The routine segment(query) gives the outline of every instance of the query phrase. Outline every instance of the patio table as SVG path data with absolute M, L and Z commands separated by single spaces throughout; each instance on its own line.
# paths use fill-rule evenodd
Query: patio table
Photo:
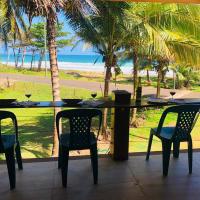
M 129 137 L 129 119 L 130 109 L 135 108 L 155 107 L 162 106 L 166 106 L 170 104 L 166 103 L 155 103 L 153 104 L 146 101 L 143 101 L 140 103 L 133 102 L 129 103 L 118 103 L 115 101 L 110 100 L 106 101 L 99 101 L 98 105 L 93 104 L 87 103 L 82 104 L 76 103 L 67 103 L 63 101 L 55 101 L 57 102 L 49 101 L 43 101 L 35 102 L 29 101 L 28 103 L 24 102 L 15 102 L 7 104 L 3 103 L 2 105 L 0 101 L 0 109 L 21 108 L 19 109 L 28 108 L 63 108 L 79 108 L 83 107 L 90 108 L 97 108 L 101 109 L 106 108 L 111 108 L 113 111 L 111 126 L 113 141 L 111 138 L 111 152 L 113 159 L 118 160 L 126 160 L 128 159 Z
M 181 103 L 185 104 L 186 103 L 196 103 L 200 104 L 200 101 L 191 99 L 191 101 L 179 100 L 172 102 L 158 102 L 150 103 L 146 100 L 140 102 L 142 103 L 130 102 L 130 94 L 126 91 L 115 91 L 115 100 L 102 101 L 94 107 L 95 104 L 86 103 L 82 104 L 72 102 L 68 103 L 61 101 L 51 102 L 53 101 L 42 101 L 24 104 L 24 102 L 20 103 L 13 103 L 5 104 L 0 102 L 0 109 L 21 108 L 21 109 L 26 108 L 57 108 L 55 107 L 64 108 L 79 108 L 83 107 L 90 108 L 101 108 L 99 109 L 107 108 L 111 108 L 113 114 L 111 118 L 111 154 L 114 160 L 127 160 L 129 151 L 129 123 L 130 109 L 137 108 L 157 107 L 173 105 Z
M 200 99 L 176 99 L 175 101 L 169 102 L 167 100 L 161 101 L 149 102 L 146 100 L 141 101 L 140 103 L 136 102 L 131 102 L 130 100 L 131 94 L 124 90 L 117 90 L 113 92 L 113 100 L 106 100 L 108 101 L 99 100 L 83 101 L 83 104 L 77 103 L 77 101 L 73 102 L 73 99 L 69 100 L 70 99 L 65 99 L 65 101 L 55 101 L 57 102 L 47 101 L 31 102 L 31 101 L 11 103 L 3 103 L 2 104 L 0 100 L 0 109 L 2 108 L 6 109 L 11 108 L 22 108 L 20 109 L 27 108 L 79 108 L 83 107 L 88 108 L 97 108 L 102 109 L 107 108 L 111 108 L 112 112 L 111 119 L 111 133 L 110 152 L 114 160 L 127 160 L 129 151 L 129 122 L 130 110 L 136 108 L 158 107 L 179 104 L 196 103 L 200 104 Z

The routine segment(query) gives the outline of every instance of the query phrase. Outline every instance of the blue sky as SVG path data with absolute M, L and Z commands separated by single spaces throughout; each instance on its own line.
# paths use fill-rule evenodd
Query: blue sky
M 94 55 L 96 54 L 91 47 L 91 49 L 84 50 L 83 47 L 84 43 L 82 42 L 80 42 L 72 51 L 72 47 L 67 47 L 60 49 L 58 53 L 60 54 L 71 55 Z M 59 14 L 58 18 L 59 22 L 63 22 L 64 24 L 64 31 L 69 32 L 70 32 L 69 38 L 70 37 L 75 35 L 75 33 L 74 32 L 63 15 Z M 33 24 L 39 22 L 43 21 L 45 20 L 41 17 L 35 17 L 32 22 Z M 1 46 L 4 46 L 0 44 L 0 55 L 1 53 L 4 54 L 6 52 L 4 47 Z M 27 19 L 24 20 L 27 21 Z
M 88 50 L 83 49 L 84 42 L 80 42 L 73 50 L 74 51 L 70 50 L 73 48 L 71 47 L 66 47 L 62 49 L 59 50 L 59 54 L 76 55 L 92 55 L 97 54 L 92 50 L 94 49 L 86 49 Z M 70 37 L 75 35 L 75 34 L 71 27 L 68 23 L 64 16 L 60 14 L 58 17 L 59 22 L 63 22 L 64 24 L 64 31 L 69 32 L 70 32 L 69 38 Z M 40 21 L 42 21 L 44 20 L 40 17 L 38 17 L 33 19 L 33 23 L 36 23 Z

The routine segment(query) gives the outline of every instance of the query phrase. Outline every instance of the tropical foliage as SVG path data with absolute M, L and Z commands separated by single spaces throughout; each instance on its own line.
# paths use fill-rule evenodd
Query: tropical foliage
M 41 63 L 44 57 L 46 45 L 46 35 L 45 37 L 46 31 L 46 23 L 42 22 L 40 22 L 36 24 L 32 24 L 31 26 L 29 35 L 30 41 L 29 47 L 31 47 L 32 53 L 32 61 L 34 57 L 34 54 L 38 51 L 40 56 L 38 64 L 38 71 L 42 70 L 41 69 Z M 62 23 L 58 23 L 56 26 L 56 35 L 57 49 L 59 49 L 68 46 L 72 46 L 73 44 L 73 38 L 68 39 L 64 39 L 70 34 L 68 32 L 64 32 L 63 29 L 64 24 Z M 32 67 L 32 62 L 31 63 L 31 69 Z
M 69 14 L 68 17 L 72 17 L 76 16 L 76 13 L 80 13 L 80 15 L 83 15 L 85 9 L 95 10 L 95 8 L 91 1 L 89 0 L 78 1 L 78 0 L 73 1 L 69 0 L 63 1 L 65 0 L 35 0 L 31 1 L 27 0 L 0 0 L 0 5 L 2 5 L 5 12 L 5 17 L 8 22 L 6 28 L 7 33 L 13 29 L 17 30 L 15 32 L 20 34 L 19 31 L 20 26 L 27 34 L 28 32 L 24 22 L 23 17 L 26 14 L 28 18 L 30 23 L 31 23 L 33 17 L 38 16 L 42 16 L 46 17 L 47 24 L 46 24 L 48 47 L 49 53 L 51 74 L 52 90 L 53 101 L 60 100 L 60 94 L 59 75 L 57 59 L 56 36 L 56 27 L 58 12 L 62 12 L 66 13 L 70 12 L 70 16 Z M 58 142 L 55 123 L 54 126 L 54 139 L 53 155 L 57 155 L 58 151 Z M 58 109 L 55 109 L 55 115 L 58 111 Z M 6 34 L 3 35 L 6 36 Z

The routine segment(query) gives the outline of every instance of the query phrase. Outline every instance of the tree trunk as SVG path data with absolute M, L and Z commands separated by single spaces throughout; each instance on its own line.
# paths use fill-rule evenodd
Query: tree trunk
M 16 57 L 15 48 L 12 48 L 13 50 L 14 59 L 15 63 L 15 68 L 17 68 L 17 62 Z
M 7 56 L 6 67 L 9 63 L 9 59 L 10 55 L 9 53 L 9 50 L 8 47 L 6 53 L 7 51 Z
M 44 57 L 45 51 L 43 48 L 40 52 L 40 58 L 38 64 L 38 71 L 41 71 L 42 62 Z M 57 58 L 56 57 L 56 59 L 57 59 Z
M 59 74 L 57 59 L 57 55 L 56 42 L 55 40 L 56 36 L 56 17 L 54 12 L 50 7 L 49 9 L 49 13 L 47 17 L 47 27 L 46 25 L 47 31 L 48 47 L 49 51 L 50 65 L 51 76 L 52 90 L 53 101 L 59 101 L 60 99 L 60 93 Z M 54 126 L 53 139 L 53 143 L 52 156 L 57 156 L 58 154 L 58 140 L 56 126 L 55 122 L 55 118 L 57 113 L 60 109 L 56 108 L 54 110 Z
M 133 71 L 133 99 L 137 98 L 136 97 L 137 82 L 138 78 L 138 60 L 137 53 L 135 52 L 133 52 L 133 66 L 134 64 Z
M 15 67 L 17 68 L 18 66 L 19 59 L 21 50 L 19 47 L 18 50 L 16 61 Z
M 33 68 L 33 63 L 35 54 L 35 50 L 32 50 L 31 65 L 30 68 L 31 71 Z
M 167 71 L 166 70 L 162 70 L 161 73 L 161 83 L 163 83 L 164 88 L 167 88 L 166 81 L 165 76 L 166 78 L 166 73 Z
M 161 90 L 160 86 L 162 73 L 161 72 L 161 67 L 159 66 L 158 72 L 157 85 L 157 90 L 156 97 L 159 98 L 160 98 L 160 90 Z
M 149 74 L 149 70 L 147 70 L 147 81 L 148 85 L 151 85 L 150 75 Z
M 26 47 L 23 48 L 22 57 L 22 61 L 21 66 L 23 69 L 24 63 L 24 62 L 26 51 Z
M 105 79 L 104 86 L 104 97 L 106 101 L 108 98 L 109 90 L 109 86 L 111 75 L 111 68 L 109 63 L 105 63 L 106 69 Z M 105 139 L 107 139 L 107 132 L 106 134 L 107 126 L 107 114 L 108 110 L 109 109 L 105 108 L 103 114 L 103 124 L 102 131 L 104 140 Z
M 133 66 L 134 64 L 133 73 L 133 94 L 132 99 L 135 100 L 136 98 L 136 92 L 138 81 L 138 57 L 136 52 L 133 52 Z M 131 120 L 130 124 L 134 126 L 134 125 L 136 121 L 137 108 L 133 108 L 135 109 L 132 109 L 132 113 Z

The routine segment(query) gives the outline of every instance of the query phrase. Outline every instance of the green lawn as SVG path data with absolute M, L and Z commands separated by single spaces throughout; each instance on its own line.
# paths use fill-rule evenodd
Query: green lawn
M 104 78 L 103 73 L 87 72 L 80 71 L 66 70 L 61 70 L 60 69 L 59 74 L 60 79 L 71 80 L 91 81 L 100 82 L 104 82 Z M 33 70 L 22 68 L 16 68 L 4 65 L 0 63 L 0 73 L 11 73 L 29 75 L 41 76 L 45 76 L 50 77 L 50 71 L 46 71 L 48 72 L 46 74 L 44 70 L 39 72 L 38 73 L 37 69 Z M 117 80 L 115 82 L 114 77 L 115 76 L 112 77 L 110 82 L 118 84 L 126 84 L 133 85 L 132 76 L 133 75 L 121 74 L 117 76 Z M 195 92 L 200 92 L 200 87 L 199 82 L 192 82 L 191 88 L 189 88 Z M 169 88 L 173 88 L 173 79 L 171 78 L 166 78 L 166 87 Z M 151 77 L 151 86 L 156 87 L 157 85 L 157 77 L 155 76 L 156 77 Z M 146 75 L 142 78 L 142 85 L 145 86 L 149 86 L 146 79 Z M 165 88 L 162 82 L 161 84 L 161 88 Z
M 47 157 L 51 156 L 52 141 L 53 119 L 53 113 L 52 109 L 48 109 L 44 108 L 40 109 L 28 109 L 25 108 L 21 109 L 11 109 L 16 114 L 19 121 L 19 125 L 20 139 L 22 148 L 23 158 L 42 157 Z M 147 148 L 149 133 L 151 127 L 156 127 L 163 111 L 163 107 L 162 109 L 158 109 L 144 110 L 140 112 L 144 115 L 145 114 L 146 118 L 144 123 L 141 127 L 137 128 L 130 128 L 130 152 L 145 152 Z M 23 101 L 27 98 L 23 95 L 28 92 L 32 94 L 31 100 L 35 101 L 46 100 L 52 100 L 51 90 L 51 86 L 46 84 L 41 84 L 22 82 L 17 82 L 9 88 L 0 91 L 0 98 L 15 98 L 19 101 Z M 83 89 L 75 88 L 61 87 L 61 98 L 80 98 L 85 99 L 90 98 L 90 91 Z M 199 120 L 193 132 L 194 147 L 200 147 L 199 140 L 199 134 L 200 122 Z M 159 140 L 155 139 L 151 150 L 161 150 L 161 146 Z M 175 121 L 173 116 L 169 116 L 166 123 L 171 124 Z M 39 75 L 38 72 L 30 72 L 32 76 L 33 75 Z M 12 69 L 10 69 L 14 74 L 16 71 Z M 101 96 L 100 92 L 97 97 L 97 98 Z M 181 147 L 185 148 L 187 146 L 184 145 Z M 9 72 L 8 68 L 5 72 Z M 29 72 L 25 70 L 25 74 Z M 199 87 L 195 89 L 199 91 Z M 106 152 L 105 149 L 101 152 Z M 40 72 L 41 75 L 44 72 Z
M 129 151 L 132 152 L 146 152 L 147 148 L 150 130 L 153 127 L 157 127 L 160 117 L 164 109 L 160 109 L 153 109 L 141 112 L 146 115 L 146 119 L 144 123 L 141 127 L 137 128 L 132 128 L 130 129 L 130 133 L 129 142 L 130 140 L 129 147 Z M 193 147 L 196 148 L 200 148 L 200 136 L 199 132 L 200 126 L 200 118 L 199 118 L 192 132 L 193 143 Z M 154 140 L 152 146 L 152 150 L 155 151 L 160 151 L 162 150 L 160 140 L 154 136 Z M 164 125 L 168 126 L 175 125 L 176 116 L 173 115 L 175 114 L 169 114 Z M 183 149 L 187 148 L 187 143 L 183 143 L 182 142 L 181 147 Z
M 49 108 L 49 109 L 45 108 L 39 109 L 32 108 L 26 109 L 27 108 L 19 109 L 11 109 L 16 115 L 18 119 L 19 123 L 20 140 L 22 148 L 23 156 L 24 158 L 37 157 L 50 157 L 51 155 L 52 140 L 53 120 L 53 110 Z M 15 98 L 19 101 L 23 101 L 27 98 L 23 95 L 27 92 L 32 93 L 31 100 L 35 101 L 44 100 L 52 100 L 51 93 L 51 85 L 41 84 L 20 82 L 16 82 L 13 86 L 4 90 L 0 91 L 0 98 Z M 90 92 L 89 90 L 69 88 L 65 87 L 61 87 L 61 98 L 73 98 L 75 93 L 77 98 L 90 98 Z
M 73 80 L 97 81 L 101 82 L 104 80 L 103 75 L 98 74 L 94 73 L 90 73 L 84 72 L 76 71 L 76 73 L 75 73 L 70 70 L 67 71 L 63 70 L 59 70 L 59 75 L 60 79 Z M 0 73 L 10 73 L 19 74 L 30 75 L 41 76 L 46 77 L 44 76 L 50 77 L 51 75 L 49 70 L 48 69 L 46 74 L 44 70 L 43 70 L 39 72 L 36 70 L 38 69 L 32 70 L 24 68 L 17 68 L 17 69 L 13 67 L 7 66 L 0 63 Z

